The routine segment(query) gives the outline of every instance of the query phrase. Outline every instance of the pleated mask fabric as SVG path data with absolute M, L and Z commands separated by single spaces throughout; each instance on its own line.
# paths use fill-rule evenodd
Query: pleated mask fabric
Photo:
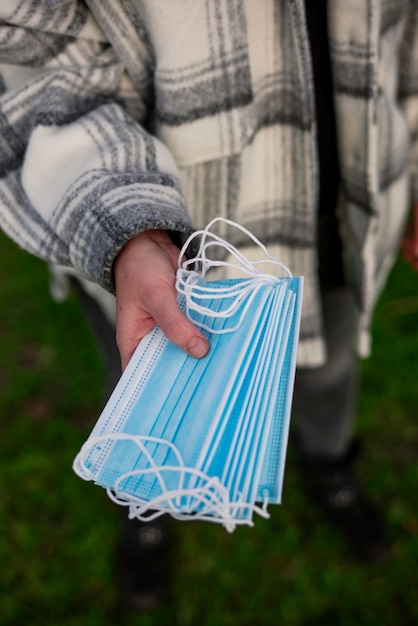
M 253 525 L 254 513 L 269 518 L 268 505 L 281 502 L 303 291 L 303 277 L 294 277 L 246 228 L 217 217 L 204 230 L 193 233 L 180 252 L 176 284 L 179 308 L 206 334 L 211 349 L 205 358 L 195 359 L 170 342 L 158 326 L 142 339 L 91 433 L 74 460 L 73 469 L 82 478 L 105 488 L 111 500 L 128 507 L 130 518 L 151 519 L 166 512 L 180 520 L 204 520 L 222 524 L 230 533 L 239 525 Z M 242 230 L 263 253 L 263 260 L 250 262 L 235 248 L 211 230 L 218 221 Z M 207 281 L 208 270 L 224 265 L 233 266 L 243 277 Z M 207 256 L 212 246 L 225 248 L 231 261 L 213 261 Z M 194 238 L 199 238 L 200 246 L 195 258 L 182 263 L 185 252 Z M 263 261 L 279 266 L 282 275 L 278 276 L 259 271 Z

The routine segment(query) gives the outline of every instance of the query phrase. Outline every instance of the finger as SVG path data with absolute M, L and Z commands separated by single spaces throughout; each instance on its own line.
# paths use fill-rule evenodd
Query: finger
M 186 316 L 182 314 L 178 306 L 175 294 L 171 289 L 161 287 L 159 291 L 151 294 L 147 300 L 147 311 L 136 306 L 134 300 L 123 305 L 119 305 L 117 309 L 117 328 L 116 339 L 121 359 L 122 371 L 126 367 L 141 339 L 158 323 L 168 339 L 195 358 L 202 358 L 209 351 L 209 344 L 204 336 Z
M 159 291 L 153 292 L 147 302 L 147 307 L 149 312 L 166 335 L 168 339 L 195 358 L 201 358 L 206 355 L 209 349 L 208 341 L 195 325 L 181 312 L 178 306 L 175 289 L 170 285 L 166 285 L 165 288 L 161 287 Z
M 122 372 L 124 371 L 141 339 L 155 326 L 155 321 L 150 317 L 142 319 L 138 316 L 136 309 L 127 310 L 125 309 L 117 314 L 117 322 L 116 341 L 120 355 Z
M 164 231 L 152 231 L 148 233 L 142 233 L 130 241 L 121 252 L 115 262 L 115 274 L 117 309 L 117 343 L 121 355 L 122 367 L 125 368 L 137 345 L 143 337 L 155 324 L 159 324 L 162 330 L 171 341 L 196 358 L 201 358 L 208 352 L 209 346 L 207 340 L 188 318 L 182 314 L 178 306 L 175 284 L 175 268 L 177 264 L 178 250 Z
M 205 356 L 209 349 L 209 345 L 206 339 L 196 328 L 179 310 L 173 307 L 169 309 L 164 307 L 164 309 L 159 316 L 159 324 L 168 339 L 195 358 L 201 358 Z

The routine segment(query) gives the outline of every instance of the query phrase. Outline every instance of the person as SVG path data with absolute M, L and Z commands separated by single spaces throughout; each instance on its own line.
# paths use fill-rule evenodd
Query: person
M 109 367 L 111 385 L 118 373 L 113 343 L 113 323 L 123 370 L 143 335 L 158 322 L 170 340 L 198 359 L 210 350 L 206 339 L 178 309 L 174 284 L 179 248 L 190 233 L 220 214 L 246 226 L 295 274 L 306 278 L 293 409 L 293 428 L 299 452 L 299 466 L 310 493 L 362 558 L 376 558 L 387 552 L 388 542 L 381 519 L 359 486 L 353 468 L 357 447 L 354 421 L 357 392 L 356 359 L 370 353 L 370 327 L 374 306 L 393 262 L 411 202 L 418 203 L 418 8 L 416 0 L 392 3 L 375 0 L 330 1 L 286 0 L 187 0 L 155 3 L 150 0 L 22 0 L 17 4 L 7 0 L 0 7 L 1 143 L 0 221 L 2 229 L 22 247 L 53 264 L 55 293 L 63 295 L 67 278 L 74 282 L 96 330 Z M 151 526 L 130 533 L 139 550 L 129 551 L 142 559 L 141 541 L 149 549 L 164 532 Z M 130 591 L 140 599 L 159 582 L 134 578 L 139 567 L 130 562 Z M 254 252 L 238 238 L 232 242 L 250 256 Z

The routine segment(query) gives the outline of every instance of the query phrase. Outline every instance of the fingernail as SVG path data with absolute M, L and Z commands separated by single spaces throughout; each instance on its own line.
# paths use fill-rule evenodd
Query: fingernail
M 200 358 L 206 355 L 209 349 L 209 345 L 202 337 L 194 336 L 190 341 L 188 345 L 188 351 L 193 357 Z

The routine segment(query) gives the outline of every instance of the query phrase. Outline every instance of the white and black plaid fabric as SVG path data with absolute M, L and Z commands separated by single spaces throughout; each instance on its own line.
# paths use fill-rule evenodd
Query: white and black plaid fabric
M 164 228 L 184 236 L 219 215 L 233 219 L 255 232 L 294 273 L 304 275 L 306 287 L 301 332 L 300 363 L 319 364 L 324 357 L 317 278 L 316 227 L 318 195 L 318 163 L 315 137 L 316 123 L 311 62 L 303 0 L 86 0 L 2 0 L 0 7 L 0 226 L 22 246 L 44 259 L 70 267 L 112 292 L 112 261 L 129 238 L 147 228 Z M 328 20 L 341 179 L 339 210 L 347 281 L 352 286 L 361 316 L 360 353 L 367 353 L 367 331 L 373 306 L 392 263 L 412 192 L 418 201 L 418 0 L 329 0 Z

